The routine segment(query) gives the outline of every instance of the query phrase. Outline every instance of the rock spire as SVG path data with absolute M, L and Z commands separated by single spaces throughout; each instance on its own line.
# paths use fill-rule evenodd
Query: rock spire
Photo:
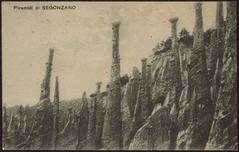
M 113 36 L 112 41 L 112 47 L 113 51 L 112 54 L 113 60 L 112 58 L 111 75 L 111 81 L 109 85 L 108 101 L 107 103 L 105 119 L 104 127 L 103 132 L 103 142 L 106 149 L 121 149 L 122 147 L 122 130 L 121 109 L 121 101 L 122 97 L 121 92 L 120 71 L 120 67 L 119 46 L 119 32 L 120 22 L 117 21 L 112 23 Z

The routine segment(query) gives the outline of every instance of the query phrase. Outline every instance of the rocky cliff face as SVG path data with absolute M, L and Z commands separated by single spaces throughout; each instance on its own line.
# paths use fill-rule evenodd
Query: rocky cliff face
M 236 106 L 237 95 L 236 90 L 236 31 L 232 32 L 236 27 L 235 3 L 227 3 L 227 8 L 226 29 L 224 30 L 224 24 L 222 13 L 222 3 L 218 2 L 217 8 L 216 29 L 211 31 L 211 38 L 210 47 L 204 48 L 204 40 L 201 3 L 196 3 L 195 8 L 196 22 L 194 32 L 194 42 L 191 48 L 182 43 L 180 43 L 167 51 L 163 50 L 159 50 L 154 55 L 149 58 L 152 65 L 152 85 L 153 89 L 152 94 L 152 98 L 154 105 L 154 111 L 144 124 L 138 129 L 130 143 L 129 149 L 205 149 L 207 143 L 207 148 L 216 149 L 237 149 L 237 135 L 231 132 L 237 133 L 237 117 L 235 113 L 237 111 Z M 180 77 L 177 77 L 177 70 L 169 71 L 175 68 L 174 66 L 179 58 L 180 68 L 176 68 L 180 70 Z M 174 50 L 178 50 L 179 54 L 178 58 L 174 55 Z M 208 57 L 206 51 L 211 51 Z M 176 84 L 181 79 L 181 84 Z M 164 125 L 169 126 L 164 130 Z M 207 65 L 207 57 L 210 64 Z M 150 134 L 153 129 L 153 135 Z M 175 94 L 180 91 L 179 95 Z M 225 31 L 225 39 L 223 37 Z M 219 62 L 223 62 L 221 66 Z M 176 92 L 176 87 L 178 87 Z
M 227 2 L 227 12 L 226 23 L 225 44 L 225 48 L 224 46 L 225 51 L 223 54 L 222 68 L 220 72 L 221 80 L 219 86 L 219 91 L 216 97 L 215 110 L 214 116 L 213 125 L 211 129 L 210 136 L 208 143 L 208 149 L 238 149 L 237 134 L 238 131 L 237 126 L 237 82 L 236 78 L 237 70 L 236 64 L 237 62 L 236 39 L 237 39 L 236 32 L 236 2 Z
M 134 67 L 130 76 L 120 76 L 119 39 L 119 22 L 113 23 L 113 47 L 111 73 L 111 79 L 106 91 L 101 92 L 101 83 L 97 83 L 97 87 L 96 92 L 92 93 L 89 100 L 84 92 L 81 102 L 77 100 L 72 106 L 67 105 L 63 102 L 59 102 L 59 90 L 56 86 L 55 101 L 53 107 L 53 117 L 51 117 L 51 110 L 52 106 L 50 102 L 42 102 L 40 114 L 35 115 L 40 117 L 35 119 L 40 121 L 28 121 L 34 119 L 29 116 L 24 119 L 21 110 L 15 116 L 14 112 L 10 118 L 6 114 L 8 110 L 4 109 L 4 117 L 3 126 L 5 146 L 24 149 L 41 149 L 51 145 L 51 142 L 47 143 L 43 143 L 43 138 L 33 138 L 35 132 L 39 135 L 44 134 L 38 131 L 35 123 L 42 127 L 52 125 L 49 118 L 54 118 L 53 129 L 53 149 L 112 149 L 116 150 L 120 149 L 139 150 L 165 150 L 194 149 L 201 150 L 205 149 L 222 150 L 227 149 L 234 150 L 238 150 L 237 121 L 237 81 L 236 76 L 237 72 L 236 31 L 236 2 L 227 2 L 227 12 L 226 21 L 224 21 L 222 9 L 223 7 L 223 2 L 217 2 L 215 29 L 204 31 L 203 24 L 202 3 L 195 3 L 195 25 L 192 37 L 185 32 L 177 36 L 177 23 L 179 19 L 176 17 L 170 19 L 171 29 L 171 35 L 163 46 L 158 45 L 153 49 L 153 53 L 150 57 L 142 59 L 142 63 L 141 70 Z M 24 124 L 31 130 L 20 136 L 26 140 L 22 144 L 20 140 L 15 140 L 20 138 L 19 130 L 24 130 Z M 41 129 L 46 133 L 50 133 L 49 128 Z M 50 122 L 46 125 L 43 125 L 39 122 Z M 13 135 L 16 138 L 5 138 Z M 60 109 L 70 109 L 67 112 Z M 54 113 L 58 109 L 59 113 Z

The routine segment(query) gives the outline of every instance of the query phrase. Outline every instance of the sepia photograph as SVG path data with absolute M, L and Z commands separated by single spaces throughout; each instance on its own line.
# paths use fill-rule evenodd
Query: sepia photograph
M 238 145 L 237 50 L 237 1 L 180 1 L 176 2 L 164 1 L 137 2 L 133 1 L 100 1 L 71 1 L 1 1 L 2 46 L 2 150 L 149 150 L 229 150 L 238 151 Z

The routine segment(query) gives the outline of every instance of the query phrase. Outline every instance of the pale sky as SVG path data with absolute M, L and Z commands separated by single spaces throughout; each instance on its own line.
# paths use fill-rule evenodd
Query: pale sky
M 55 52 L 53 62 L 53 67 L 51 83 L 51 99 L 54 94 L 55 76 L 59 76 L 60 96 L 61 100 L 80 98 L 85 90 L 88 95 L 95 91 L 97 86 L 95 84 L 98 80 L 103 82 L 103 91 L 110 78 L 110 72 L 112 48 L 112 28 L 111 23 L 115 20 L 121 20 L 119 45 L 121 61 L 121 74 L 131 74 L 133 65 L 141 69 L 141 59 L 147 57 L 152 54 L 152 49 L 156 44 L 170 35 L 170 24 L 167 19 L 175 16 L 179 16 L 178 27 L 178 32 L 184 27 L 191 33 L 194 25 L 194 13 L 193 2 L 50 2 L 2 2 L 2 63 L 2 78 L 3 102 L 8 106 L 19 104 L 28 105 L 32 105 L 38 102 L 40 94 L 40 85 L 43 79 L 45 72 L 45 64 L 48 59 L 49 48 L 55 48 Z M 204 30 L 215 25 L 216 2 L 203 2 L 203 12 Z M 51 5 L 76 5 L 76 10 L 14 10 L 12 6 L 34 6 Z

